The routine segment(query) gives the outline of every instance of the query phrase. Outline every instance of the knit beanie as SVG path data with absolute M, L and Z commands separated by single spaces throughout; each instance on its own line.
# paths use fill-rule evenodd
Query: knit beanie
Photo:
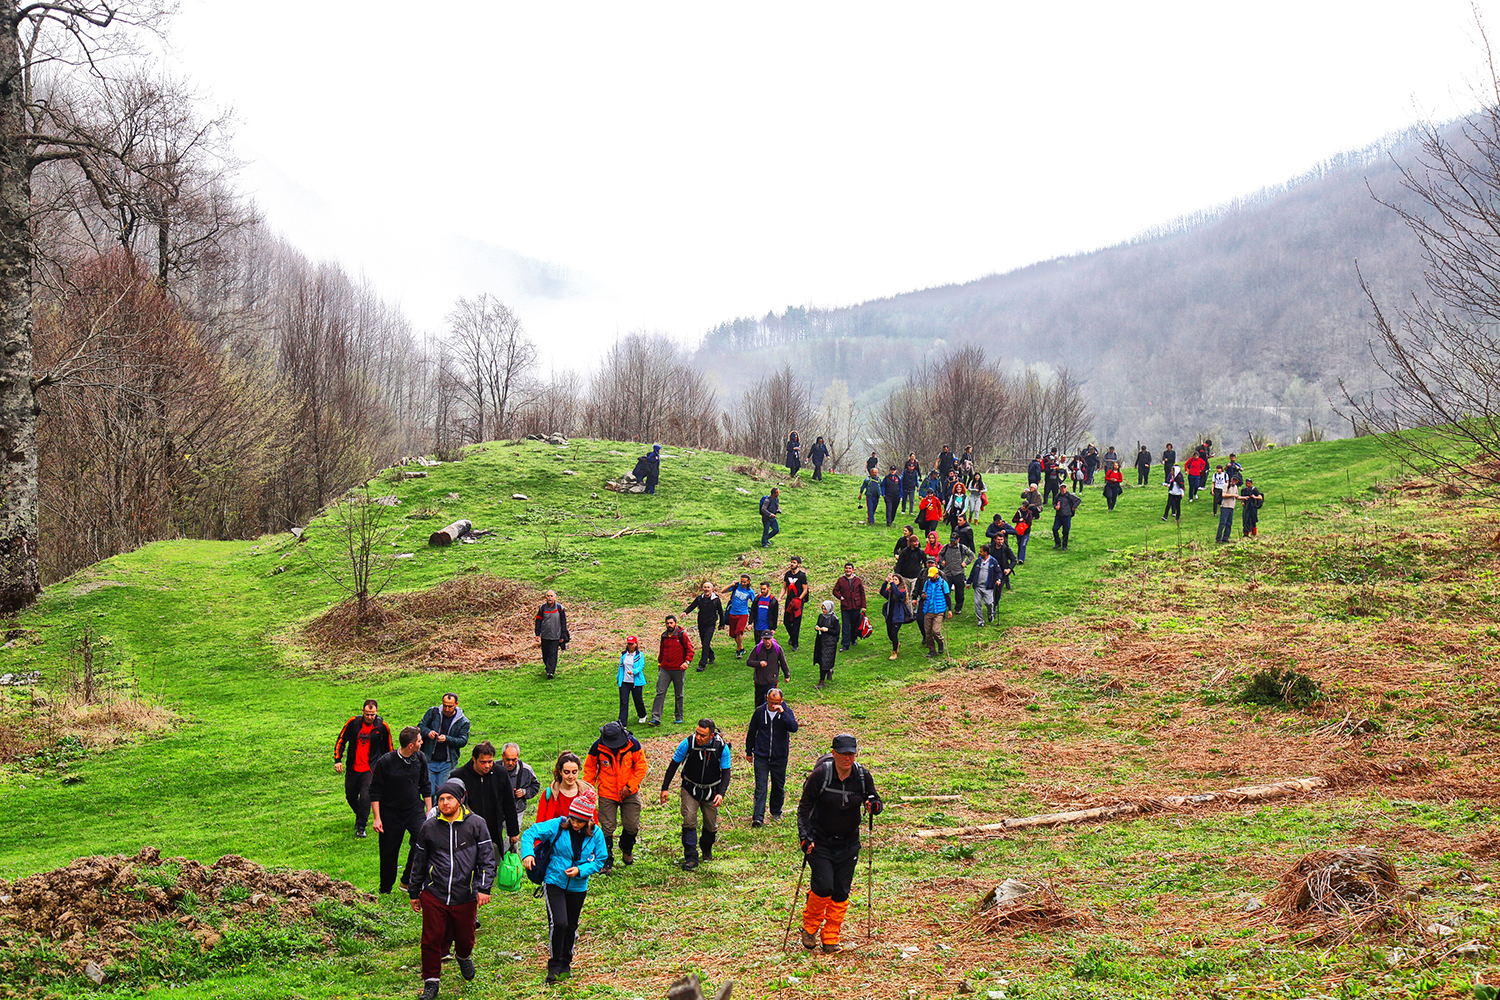
M 592 790 L 583 790 L 572 801 L 569 808 L 568 817 L 592 821 L 597 808 L 597 796 Z

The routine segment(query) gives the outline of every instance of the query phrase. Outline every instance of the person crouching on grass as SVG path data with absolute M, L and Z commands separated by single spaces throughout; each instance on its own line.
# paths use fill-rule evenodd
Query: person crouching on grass
M 436 813 L 423 823 L 413 845 L 409 886 L 412 911 L 422 913 L 421 960 L 424 988 L 421 1000 L 434 1000 L 439 994 L 441 961 L 451 943 L 462 978 L 471 982 L 477 973 L 472 959 L 478 907 L 488 903 L 497 871 L 496 852 L 486 820 L 463 806 L 464 785 L 451 779 L 438 789 Z

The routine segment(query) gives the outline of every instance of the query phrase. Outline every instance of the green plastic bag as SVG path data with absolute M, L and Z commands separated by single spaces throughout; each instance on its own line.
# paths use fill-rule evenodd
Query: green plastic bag
M 520 854 L 514 851 L 508 851 L 501 856 L 496 879 L 496 887 L 500 890 L 509 892 L 519 889 L 525 880 L 524 871 Z

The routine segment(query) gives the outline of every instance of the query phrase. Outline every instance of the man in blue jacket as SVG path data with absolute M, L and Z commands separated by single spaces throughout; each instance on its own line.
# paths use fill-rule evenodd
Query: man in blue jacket
M 712 861 L 712 848 L 717 836 L 718 814 L 731 779 L 732 752 L 712 719 L 700 719 L 693 735 L 683 740 L 674 753 L 663 780 L 660 792 L 661 805 L 667 801 L 671 784 L 680 767 L 683 775 L 681 786 L 682 843 L 684 849 L 683 870 L 690 871 L 698 868 L 700 847 L 703 861 Z M 698 829 L 698 816 L 701 811 L 703 822 L 701 838 Z
M 814 472 L 812 477 L 814 481 L 822 481 L 822 467 L 829 454 L 829 450 L 822 436 L 818 436 L 816 441 L 809 451 L 808 457 L 814 468 Z
M 429 708 L 422 718 L 418 726 L 428 750 L 430 784 L 435 790 L 445 782 L 461 758 L 461 748 L 467 744 L 470 730 L 470 722 L 458 706 L 458 695 L 449 691 L 442 696 L 441 705 Z
M 780 821 L 782 815 L 785 791 L 786 770 L 789 757 L 789 736 L 799 729 L 798 723 L 789 705 L 785 704 L 783 693 L 777 688 L 772 688 L 753 715 L 747 732 L 745 752 L 754 769 L 755 785 L 752 828 L 762 827 L 765 821 L 768 786 L 771 819 Z
M 439 993 L 441 961 L 451 944 L 461 976 L 470 982 L 477 973 L 472 959 L 478 907 L 488 903 L 497 871 L 497 855 L 486 820 L 463 805 L 466 789 L 460 781 L 450 780 L 438 789 L 436 813 L 423 824 L 413 843 L 410 865 L 409 893 L 412 911 L 422 913 L 421 960 L 424 989 L 421 1000 L 435 1000 Z
M 737 583 L 726 592 L 726 607 L 723 627 L 727 628 L 730 636 L 736 643 L 736 659 L 744 657 L 744 635 L 750 623 L 751 604 L 756 598 L 755 590 L 751 587 L 749 574 L 742 573 Z
M 891 467 L 888 475 L 882 482 L 882 489 L 885 508 L 886 526 L 890 527 L 893 523 L 901 500 L 902 490 L 902 478 L 895 467 Z
M 987 613 L 990 621 L 995 621 L 996 588 L 1002 584 L 1001 570 L 997 559 L 992 556 L 990 544 L 980 546 L 979 555 L 970 570 L 968 580 L 974 591 L 974 605 L 978 627 L 984 627 L 987 623 Z
M 917 492 L 921 477 L 921 466 L 914 453 L 910 453 L 901 473 L 902 511 L 908 513 L 914 512 L 916 508 Z

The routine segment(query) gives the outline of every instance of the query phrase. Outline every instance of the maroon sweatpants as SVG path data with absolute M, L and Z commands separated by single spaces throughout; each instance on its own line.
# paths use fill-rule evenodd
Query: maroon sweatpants
M 421 961 L 423 980 L 440 979 L 441 961 L 450 944 L 454 945 L 455 957 L 468 958 L 472 953 L 475 940 L 475 924 L 478 906 L 477 901 L 453 905 L 444 904 L 428 891 L 424 889 L 419 897 L 422 906 Z

